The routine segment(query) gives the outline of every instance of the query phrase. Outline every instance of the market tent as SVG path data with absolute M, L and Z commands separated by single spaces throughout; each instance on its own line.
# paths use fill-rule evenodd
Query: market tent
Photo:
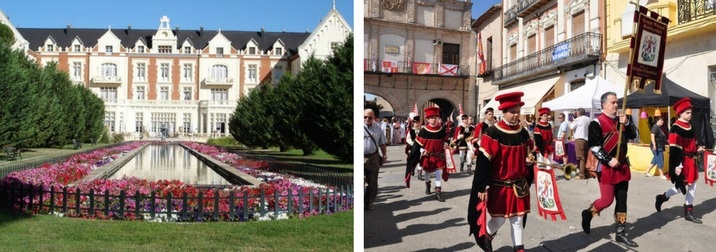
M 584 108 L 588 113 L 591 109 L 597 111 L 601 109 L 601 95 L 607 92 L 615 92 L 618 98 L 623 97 L 623 87 L 620 87 L 608 81 L 600 76 L 596 76 L 595 78 L 587 80 L 584 86 L 580 87 L 573 91 L 552 100 L 543 103 L 542 106 L 550 108 L 552 110 L 572 110 L 580 108 Z
M 679 100 L 685 97 L 690 97 L 693 106 L 691 123 L 698 137 L 698 144 L 712 149 L 714 142 L 713 133 L 709 122 L 710 110 L 710 99 L 692 92 L 680 86 L 665 76 L 662 76 L 661 89 L 662 94 L 654 94 L 653 89 L 654 85 L 649 85 L 643 90 L 646 92 L 633 92 L 627 96 L 626 108 L 640 108 L 649 106 L 662 107 L 670 107 Z M 623 99 L 619 99 L 618 103 L 621 108 Z M 675 115 L 670 115 L 670 117 L 675 117 Z

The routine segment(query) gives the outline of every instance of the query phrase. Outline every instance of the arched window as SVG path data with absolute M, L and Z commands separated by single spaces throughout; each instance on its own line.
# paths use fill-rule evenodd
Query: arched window
M 227 78 L 228 74 L 228 69 L 226 66 L 222 65 L 215 65 L 211 67 L 210 72 L 210 78 Z
M 111 63 L 103 63 L 100 68 L 100 72 L 101 76 L 106 77 L 116 77 L 117 75 L 117 67 L 115 64 Z

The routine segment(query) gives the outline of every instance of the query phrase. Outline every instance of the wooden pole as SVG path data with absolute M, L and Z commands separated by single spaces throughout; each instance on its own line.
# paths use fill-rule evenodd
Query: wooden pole
M 630 67 L 633 62 L 633 56 L 634 50 L 633 46 L 639 46 L 637 45 L 632 45 L 632 42 L 635 42 L 634 38 L 637 27 L 635 22 L 633 26 L 632 33 L 630 37 L 629 36 L 630 42 L 630 47 L 629 62 L 627 67 Z M 625 81 L 623 100 L 621 109 L 622 113 L 625 113 L 626 106 L 627 100 L 627 90 L 629 89 L 630 81 L 630 76 L 627 74 Z M 616 157 L 617 161 L 619 161 L 622 138 L 622 134 L 624 129 L 624 124 L 620 123 L 619 125 L 618 134 L 617 150 Z M 636 5 L 635 15 L 639 15 L 637 13 L 639 9 L 639 4 L 630 1 L 630 3 Z

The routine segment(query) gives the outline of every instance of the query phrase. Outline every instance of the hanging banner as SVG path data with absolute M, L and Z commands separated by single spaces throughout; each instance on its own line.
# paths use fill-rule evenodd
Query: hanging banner
M 440 64 L 439 69 L 439 75 L 453 76 L 457 76 L 458 65 L 448 64 Z
M 451 149 L 449 148 L 445 148 L 444 151 L 446 163 L 446 167 L 447 173 L 455 173 L 457 172 Z
M 536 165 L 534 166 L 535 182 L 534 180 L 536 190 L 538 211 L 539 215 L 546 219 L 549 215 L 553 221 L 557 221 L 556 216 L 559 215 L 562 220 L 567 220 L 560 201 L 554 171 L 554 169 L 539 169 Z
M 430 74 L 432 70 L 432 65 L 431 63 L 417 62 L 412 62 L 412 66 L 413 74 Z
M 709 185 L 713 186 L 714 183 L 716 183 L 716 157 L 713 153 L 706 151 L 708 152 L 704 152 L 704 157 L 703 161 L 704 167 L 704 171 L 705 183 L 709 184 Z
M 661 94 L 661 80 L 663 68 L 667 34 L 669 19 L 649 10 L 645 7 L 639 5 L 639 10 L 634 13 L 634 21 L 636 24 L 636 33 L 632 36 L 630 44 L 631 52 L 630 64 L 627 67 L 627 77 L 631 87 L 635 90 L 643 90 L 645 86 L 653 83 L 655 85 L 653 90 L 655 94 Z

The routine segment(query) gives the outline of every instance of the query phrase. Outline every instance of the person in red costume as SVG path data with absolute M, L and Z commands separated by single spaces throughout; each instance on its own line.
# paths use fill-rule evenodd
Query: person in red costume
M 468 206 L 468 222 L 470 226 L 470 234 L 474 234 L 475 240 L 479 247 L 486 251 L 492 251 L 492 241 L 498 230 L 506 221 L 510 222 L 514 251 L 524 251 L 523 231 L 527 214 L 530 210 L 529 184 L 533 181 L 534 175 L 533 164 L 527 159 L 534 149 L 534 144 L 530 137 L 528 130 L 519 124 L 520 109 L 525 104 L 521 100 L 524 92 L 513 92 L 500 95 L 494 98 L 501 103 L 498 109 L 502 111 L 504 115 L 502 119 L 484 131 L 480 140 L 480 146 L 477 159 L 477 163 Z M 489 221 L 485 221 L 487 212 L 492 217 Z
M 548 120 L 551 110 L 547 107 L 543 107 L 538 110 L 540 120 L 537 122 L 533 132 L 534 136 L 535 147 L 535 151 L 542 155 L 538 157 L 537 161 L 541 163 L 551 163 L 553 152 L 554 154 L 553 139 L 554 137 L 552 127 Z
M 660 212 L 662 204 L 672 196 L 680 192 L 685 195 L 684 214 L 684 219 L 699 224 L 703 222 L 693 216 L 693 206 L 696 184 L 698 177 L 698 169 L 694 158 L 701 154 L 705 150 L 704 146 L 697 146 L 695 131 L 691 126 L 690 122 L 692 118 L 692 107 L 690 98 L 686 97 L 676 102 L 673 106 L 678 118 L 671 128 L 671 131 L 668 137 L 668 142 L 670 147 L 669 164 L 674 169 L 669 169 L 669 175 L 674 186 L 662 194 L 657 195 L 655 205 L 657 212 Z
M 424 110 L 425 117 L 427 122 L 424 128 L 419 132 L 412 149 L 411 154 L 420 155 L 420 164 L 425 173 L 426 181 L 426 194 L 431 195 L 431 190 L 430 173 L 435 173 L 435 190 L 437 200 L 442 202 L 445 200 L 442 195 L 442 191 L 441 186 L 442 180 L 448 181 L 448 174 L 446 170 L 445 150 L 448 146 L 446 141 L 449 136 L 447 133 L 452 124 L 449 121 L 446 128 L 442 127 L 438 119 L 440 114 L 440 109 L 437 107 L 429 107 Z M 409 179 L 410 174 L 406 170 L 406 178 Z
M 618 115 L 617 95 L 613 92 L 606 92 L 601 97 L 602 114 L 598 116 L 590 122 L 588 130 L 588 149 L 598 159 L 597 176 L 601 197 L 593 202 L 591 206 L 582 211 L 582 228 L 588 235 L 591 231 L 591 220 L 603 210 L 608 207 L 616 200 L 615 212 L 614 217 L 616 230 L 615 241 L 630 247 L 638 247 L 638 245 L 626 236 L 627 200 L 627 194 L 631 177 L 628 158 L 626 156 L 628 139 L 636 138 L 636 128 L 624 114 Z M 621 146 L 617 147 L 619 140 L 619 129 L 623 129 L 621 136 Z

